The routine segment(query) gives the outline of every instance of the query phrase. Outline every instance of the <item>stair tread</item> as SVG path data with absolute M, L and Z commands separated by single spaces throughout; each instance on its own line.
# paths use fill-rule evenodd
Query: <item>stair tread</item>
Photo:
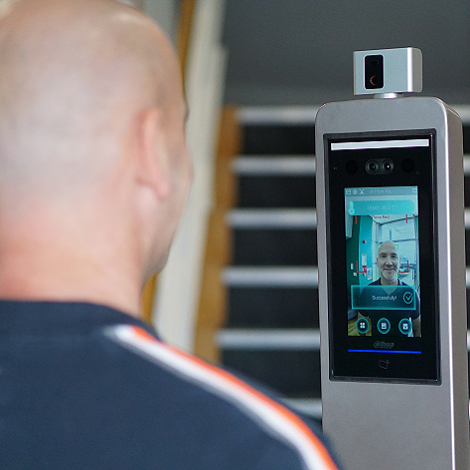
M 226 213 L 226 222 L 233 228 L 243 229 L 256 228 L 289 228 L 293 229 L 302 228 L 307 228 L 316 229 L 316 209 L 280 208 L 270 208 L 252 209 L 244 208 L 242 209 L 234 209 Z M 470 223 L 470 212 L 469 214 L 469 225 Z
M 254 175 L 271 176 L 282 175 L 293 176 L 306 175 L 315 176 L 316 164 L 314 155 L 307 155 L 303 156 L 295 155 L 271 156 L 270 155 L 262 156 L 240 156 L 234 159 L 231 165 L 232 170 L 239 175 Z
M 316 287 L 318 283 L 318 269 L 315 267 L 277 267 L 273 266 L 265 267 L 253 267 L 251 266 L 233 267 L 223 269 L 222 276 L 222 281 L 229 286 L 305 286 Z
M 238 121 L 243 125 L 264 124 L 269 124 L 273 125 L 277 124 L 292 125 L 314 125 L 316 115 L 321 106 L 317 105 L 278 106 L 274 105 L 267 105 L 265 106 L 243 106 L 238 109 L 237 116 Z M 464 126 L 470 125 L 470 105 L 452 104 L 454 105 L 448 105 L 458 113 Z
M 220 329 L 216 336 L 216 342 L 220 348 L 227 349 L 274 349 L 278 350 L 285 349 L 307 349 L 318 350 L 320 345 L 320 333 L 318 329 L 232 329 Z

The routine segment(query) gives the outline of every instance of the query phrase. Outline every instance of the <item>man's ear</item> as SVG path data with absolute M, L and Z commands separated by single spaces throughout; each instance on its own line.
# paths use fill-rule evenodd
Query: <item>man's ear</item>
M 156 108 L 152 108 L 143 112 L 139 117 L 137 135 L 138 133 L 137 177 L 138 183 L 150 188 L 155 195 L 159 200 L 163 200 L 167 198 L 171 191 L 171 180 L 169 156 L 165 143 L 165 136 L 162 121 L 161 111 Z

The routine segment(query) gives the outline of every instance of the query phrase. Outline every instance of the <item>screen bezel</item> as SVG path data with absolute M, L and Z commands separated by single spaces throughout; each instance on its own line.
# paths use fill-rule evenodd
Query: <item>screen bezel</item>
M 438 252 L 431 247 L 436 246 L 436 187 L 435 168 L 436 162 L 435 139 L 436 129 L 421 129 L 400 131 L 324 134 L 326 204 L 328 301 L 329 309 L 328 315 L 330 368 L 330 380 L 338 380 L 407 383 L 441 384 L 439 353 L 438 282 L 437 272 Z M 425 309 L 432 312 L 424 325 L 422 320 L 422 336 L 418 338 L 397 338 L 399 344 L 405 342 L 407 350 L 422 351 L 418 354 L 394 354 L 379 348 L 375 353 L 349 352 L 348 349 L 372 349 L 374 337 L 352 337 L 347 335 L 347 323 L 341 315 L 347 313 L 346 246 L 344 217 L 336 217 L 344 211 L 344 189 L 356 187 L 387 187 L 418 186 L 419 266 L 422 274 L 421 297 L 426 296 L 426 300 L 421 303 L 421 312 Z M 346 174 L 344 160 L 351 158 L 352 153 L 340 155 L 338 151 L 331 151 L 331 143 L 414 139 L 427 138 L 431 145 L 420 153 L 427 153 L 429 161 L 419 160 L 414 171 L 406 174 L 401 170 L 384 175 L 370 175 L 362 167 L 368 157 L 366 150 L 364 156 L 358 157 L 359 171 L 354 175 Z M 399 156 L 394 158 L 404 158 L 401 148 L 384 154 Z M 389 362 L 393 367 L 383 368 L 377 364 Z

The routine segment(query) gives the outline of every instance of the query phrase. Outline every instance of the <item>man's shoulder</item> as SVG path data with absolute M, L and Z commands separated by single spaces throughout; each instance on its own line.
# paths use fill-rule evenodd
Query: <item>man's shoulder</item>
M 133 326 L 121 326 L 104 331 L 106 337 L 157 368 L 158 372 L 149 372 L 150 377 L 155 373 L 160 377 L 158 387 L 160 405 L 164 405 L 166 412 L 172 410 L 165 421 L 198 439 L 211 442 L 210 454 L 226 460 L 228 453 L 235 451 L 244 457 L 240 462 L 225 463 L 221 460 L 218 465 L 225 468 L 257 468 L 254 462 L 259 462 L 259 468 L 300 468 L 331 469 L 336 468 L 327 450 L 320 434 L 315 432 L 295 414 L 282 405 L 228 372 L 213 365 L 164 343 L 140 328 Z M 177 413 L 182 405 L 188 413 Z M 201 440 L 200 453 L 206 448 Z M 167 442 L 167 448 L 174 444 Z M 245 436 L 252 436 L 248 441 Z
M 9 403 L 9 417 L 0 436 L 0 447 L 9 451 L 0 456 L 0 468 L 27 468 L 26 460 L 36 459 L 44 468 L 59 469 L 53 462 L 68 462 L 60 468 L 101 468 L 95 459 L 108 462 L 107 468 L 153 468 L 187 470 L 199 468 L 209 470 L 224 468 L 232 470 L 293 468 L 336 469 L 319 432 L 315 432 L 294 414 L 281 405 L 227 372 L 162 342 L 142 322 L 111 309 L 85 305 L 39 304 L 0 304 L 0 314 L 11 319 L 9 338 L 0 345 L 8 374 L 15 384 L 15 393 L 6 393 L 5 398 Z M 9 462 L 8 455 L 15 455 L 14 448 L 30 442 L 22 451 L 25 461 Z M 44 321 L 34 323 L 39 309 L 44 315 Z M 39 454 L 34 442 L 43 442 Z M 87 453 L 79 452 L 86 447 Z

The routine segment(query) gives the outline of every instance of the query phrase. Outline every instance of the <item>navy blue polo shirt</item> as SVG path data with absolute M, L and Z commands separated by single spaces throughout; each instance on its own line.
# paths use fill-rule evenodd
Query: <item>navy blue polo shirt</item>
M 133 317 L 105 306 L 83 303 L 0 301 L 0 469 L 23 470 L 123 469 L 220 470 L 337 469 L 321 439 L 294 414 L 226 372 L 171 347 L 160 341 L 148 327 Z

